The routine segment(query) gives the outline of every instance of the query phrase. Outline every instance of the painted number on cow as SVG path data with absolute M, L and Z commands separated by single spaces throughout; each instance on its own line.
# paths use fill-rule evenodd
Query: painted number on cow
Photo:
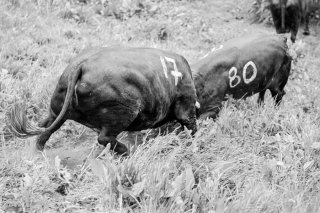
M 168 78 L 168 69 L 166 63 L 167 62 L 173 64 L 173 70 L 170 71 L 170 73 L 174 78 L 175 82 L 175 86 L 177 86 L 179 78 L 182 78 L 182 73 L 178 71 L 176 63 L 174 59 L 166 57 L 160 56 L 160 60 L 162 64 L 165 77 Z
M 237 69 L 236 67 L 232 67 L 229 71 L 229 83 L 231 88 L 232 88 L 236 86 L 241 82 L 241 78 L 238 76 L 237 75 Z
M 251 83 L 256 77 L 257 75 L 257 68 L 253 61 L 249 61 L 248 64 L 247 62 L 243 68 L 243 70 L 242 75 L 244 83 L 247 84 Z M 239 73 L 237 73 L 238 71 L 236 67 L 232 67 L 229 71 L 229 84 L 231 88 L 233 88 L 237 86 L 237 85 L 241 83 L 241 77 L 237 75 Z M 246 75 L 248 75 L 247 71 L 250 66 L 252 69 L 252 73 L 250 77 Z

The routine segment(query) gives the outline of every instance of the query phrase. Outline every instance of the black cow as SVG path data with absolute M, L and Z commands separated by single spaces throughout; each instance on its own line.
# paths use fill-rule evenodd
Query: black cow
M 99 132 L 98 142 L 102 145 L 111 144 L 111 148 L 121 155 L 127 152 L 126 146 L 116 140 L 117 135 L 123 131 L 138 131 L 149 128 L 155 128 L 175 119 L 194 133 L 197 131 L 195 106 L 196 102 L 196 93 L 189 65 L 185 58 L 177 54 L 156 49 L 148 48 L 93 48 L 77 56 L 63 72 L 52 96 L 51 101 L 49 116 L 40 123 L 39 127 L 31 127 L 26 120 L 25 111 L 17 104 L 9 114 L 8 125 L 17 137 L 28 137 L 34 135 L 40 135 L 37 139 L 37 149 L 43 150 L 45 143 L 54 132 L 68 119 L 78 122 Z
M 270 9 L 273 19 L 274 23 L 277 33 L 282 33 L 291 32 L 291 38 L 292 42 L 295 42 L 297 33 L 300 25 L 301 19 L 305 21 L 304 35 L 308 35 L 310 34 L 309 30 L 309 26 L 310 8 L 317 4 L 319 0 L 269 0 L 270 5 Z
M 247 35 L 243 37 L 231 40 L 222 45 L 200 61 L 191 66 L 194 74 L 195 84 L 199 103 L 201 107 L 197 112 L 197 116 L 204 118 L 210 117 L 215 119 L 219 112 L 226 95 L 231 95 L 236 99 L 244 98 L 260 92 L 258 102 L 263 102 L 266 90 L 269 89 L 276 103 L 279 104 L 284 94 L 284 86 L 286 85 L 291 67 L 292 58 L 288 54 L 288 48 L 286 42 L 286 38 L 279 35 L 259 34 L 254 35 Z

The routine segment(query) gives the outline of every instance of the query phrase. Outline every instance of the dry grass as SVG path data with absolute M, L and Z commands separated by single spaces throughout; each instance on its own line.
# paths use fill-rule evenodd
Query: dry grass
M 34 139 L 19 140 L 12 137 L 2 121 L 0 125 L 0 210 L 20 212 L 86 212 L 90 211 L 109 212 L 319 212 L 320 123 L 319 74 L 320 60 L 320 48 L 316 34 L 320 29 L 312 28 L 313 36 L 305 38 L 299 35 L 305 42 L 304 57 L 295 62 L 293 71 L 286 89 L 287 93 L 280 107 L 274 108 L 270 96 L 266 98 L 266 104 L 261 107 L 257 106 L 255 97 L 239 101 L 230 100 L 226 103 L 217 121 L 200 121 L 198 134 L 193 139 L 184 132 L 179 135 L 170 134 L 145 141 L 129 158 L 123 159 L 106 152 L 97 159 L 89 156 L 87 161 L 82 163 L 97 139 L 93 132 L 73 122 L 69 122 L 52 136 L 44 153 L 34 153 Z M 191 63 L 221 42 L 252 30 L 274 31 L 273 28 L 247 24 L 244 1 L 228 1 L 228 5 L 218 1 L 141 1 L 145 8 L 140 11 L 136 8 L 128 10 L 123 6 L 120 11 L 99 4 L 89 5 L 74 5 L 65 0 L 54 0 L 51 5 L 45 1 L 28 1 L 9 0 L 0 2 L 0 119 L 4 120 L 5 113 L 15 101 L 27 102 L 29 118 L 36 122 L 46 113 L 50 97 L 59 76 L 71 58 L 85 47 L 106 45 L 149 46 L 170 50 L 184 55 Z M 72 167 L 64 156 L 65 152 L 79 159 Z M 168 36 L 165 40 L 162 33 L 164 29 Z

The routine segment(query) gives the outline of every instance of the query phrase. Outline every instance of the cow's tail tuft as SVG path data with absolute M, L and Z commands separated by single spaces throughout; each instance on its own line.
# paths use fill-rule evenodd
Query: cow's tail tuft
M 7 113 L 6 118 L 6 122 L 7 126 L 13 134 L 14 135 L 20 138 L 26 138 L 31 136 L 38 135 L 45 131 L 45 129 L 43 128 L 37 127 L 29 122 L 26 115 L 25 105 L 20 103 L 17 103 L 13 105 L 13 106 Z
M 25 106 L 20 104 L 15 104 L 8 112 L 6 117 L 7 125 L 13 134 L 21 138 L 25 138 L 36 135 L 42 134 L 46 132 L 51 132 L 55 129 L 58 124 L 64 117 L 67 112 L 68 108 L 70 104 L 75 91 L 75 88 L 78 80 L 82 74 L 82 64 L 91 56 L 98 53 L 102 49 L 98 48 L 93 48 L 88 50 L 85 54 L 82 54 L 75 59 L 67 68 L 69 71 L 67 90 L 62 108 L 58 115 L 50 126 L 45 128 L 37 127 L 31 124 L 28 120 L 26 114 Z
M 41 134 L 45 132 L 49 132 L 53 130 L 56 126 L 63 118 L 65 114 L 72 99 L 77 81 L 82 72 L 81 66 L 81 62 L 79 59 L 78 62 L 68 68 L 72 70 L 71 73 L 68 77 L 68 84 L 67 91 L 63 105 L 61 110 L 58 116 L 50 126 L 46 128 L 37 127 L 29 123 L 26 115 L 26 111 L 24 106 L 20 104 L 15 104 L 12 108 L 7 114 L 7 125 L 11 131 L 14 135 L 21 138 L 25 138 Z

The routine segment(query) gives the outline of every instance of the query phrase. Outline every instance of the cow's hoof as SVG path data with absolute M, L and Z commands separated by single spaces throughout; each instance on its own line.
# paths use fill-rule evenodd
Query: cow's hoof
M 303 34 L 304 35 L 308 36 L 309 34 L 310 36 L 310 32 L 308 31 L 304 31 Z
M 39 151 L 43 151 L 44 149 L 44 145 L 41 144 L 37 142 L 36 145 L 36 149 Z
M 127 147 L 123 144 L 119 142 L 118 142 L 114 148 L 114 151 L 120 155 L 124 156 L 128 156 L 128 151 Z

